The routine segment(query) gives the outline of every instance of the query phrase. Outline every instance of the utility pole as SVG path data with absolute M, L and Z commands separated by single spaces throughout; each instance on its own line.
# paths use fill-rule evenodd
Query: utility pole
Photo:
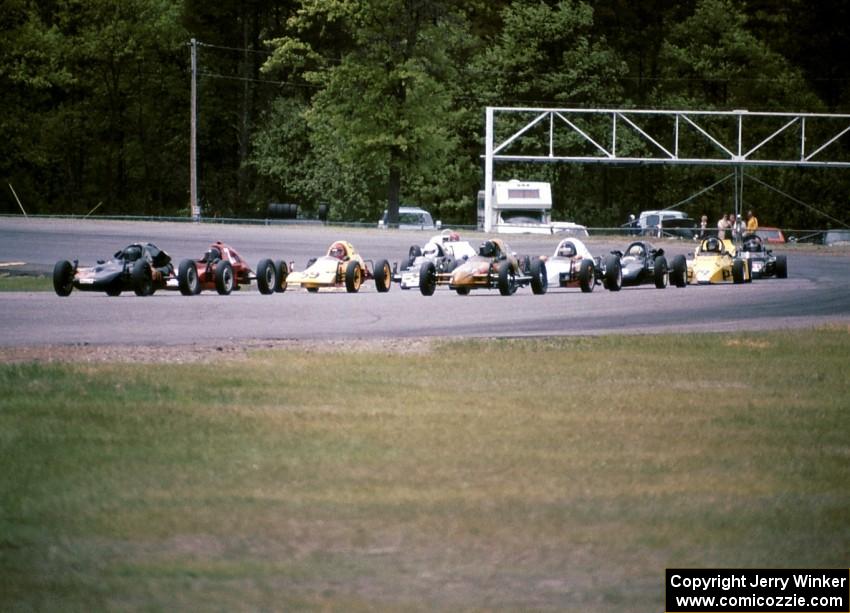
M 198 185 L 197 180 L 197 41 L 193 37 L 190 42 L 191 54 L 191 65 L 190 126 L 190 213 L 193 220 L 199 221 L 201 212 L 199 207 L 197 189 Z

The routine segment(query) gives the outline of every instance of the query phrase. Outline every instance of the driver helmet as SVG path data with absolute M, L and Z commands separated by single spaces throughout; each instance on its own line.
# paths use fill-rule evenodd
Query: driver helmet
M 206 252 L 205 258 L 206 262 L 212 263 L 223 258 L 220 250 L 216 247 L 212 247 L 211 249 Z
M 575 245 L 571 242 L 564 242 L 561 246 L 559 250 L 558 255 L 562 257 L 574 257 L 576 254 L 576 250 Z
M 430 259 L 442 255 L 439 246 L 432 242 L 428 242 L 424 247 L 422 253 L 425 257 Z
M 485 257 L 496 257 L 498 249 L 493 241 L 488 240 L 480 244 L 479 249 L 479 255 Z
M 628 255 L 639 256 L 643 256 L 644 252 L 642 245 L 636 244 L 630 247 L 628 251 Z
M 447 242 L 455 242 L 460 241 L 460 235 L 456 232 L 453 231 L 449 233 L 447 238 Z
M 124 258 L 129 261 L 133 261 L 137 260 L 141 257 L 142 253 L 142 248 L 136 245 L 134 245 L 125 249 Z
M 329 251 L 329 255 L 336 258 L 341 259 L 345 258 L 346 251 L 344 245 L 338 242 L 332 245 Z
M 721 252 L 721 245 L 719 239 L 713 237 L 706 240 L 705 245 L 705 250 L 713 252 Z
M 745 250 L 750 251 L 759 251 L 761 246 L 760 241 L 758 237 L 754 235 L 750 235 L 744 242 L 744 246 Z

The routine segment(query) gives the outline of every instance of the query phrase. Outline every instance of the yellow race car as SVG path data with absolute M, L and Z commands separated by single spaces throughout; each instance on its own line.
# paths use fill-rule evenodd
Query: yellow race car
M 694 253 L 693 259 L 686 259 L 684 255 L 680 255 L 673 259 L 670 275 L 671 282 L 678 287 L 683 287 L 687 284 L 705 284 L 732 283 L 738 284 L 750 282 L 752 278 L 748 262 L 740 257 L 733 242 L 727 239 L 723 240 L 716 237 L 710 237 L 701 241 Z
M 332 243 L 324 256 L 310 260 L 303 271 L 290 271 L 286 282 L 290 286 L 302 286 L 310 292 L 315 292 L 324 287 L 334 288 L 344 286 L 348 293 L 358 292 L 363 282 L 367 280 L 374 280 L 377 291 L 383 293 L 389 291 L 392 281 L 392 270 L 388 261 L 383 259 L 374 264 L 369 260 L 364 260 L 349 242 L 340 240 Z

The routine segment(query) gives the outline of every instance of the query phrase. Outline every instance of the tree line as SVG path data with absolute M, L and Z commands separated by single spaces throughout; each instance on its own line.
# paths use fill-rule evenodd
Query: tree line
M 476 193 L 483 185 L 484 113 L 485 106 L 683 109 L 850 113 L 850 65 L 842 61 L 850 47 L 850 7 L 838 0 L 812 3 L 795 0 L 598 1 L 304 0 L 289 2 L 235 0 L 5 0 L 0 16 L 0 140 L 0 173 L 13 187 L 28 213 L 188 216 L 189 208 L 190 39 L 198 41 L 198 168 L 200 200 L 204 216 L 263 217 L 270 202 L 296 202 L 307 216 L 326 204 L 330 219 L 373 222 L 400 202 L 421 205 L 446 223 L 473 224 Z M 638 167 L 506 164 L 497 166 L 499 179 L 549 180 L 553 185 L 555 217 L 597 226 L 617 225 L 636 210 L 668 207 L 718 179 L 724 171 L 705 167 Z M 828 226 L 829 217 L 846 220 L 847 170 L 763 169 L 744 195 L 764 223 L 799 228 Z M 709 191 L 687 205 L 695 216 L 732 211 L 732 184 Z M 0 213 L 21 212 L 12 191 L 3 185 Z M 791 206 L 762 182 L 812 205 Z M 848 147 L 845 137 L 835 147 Z

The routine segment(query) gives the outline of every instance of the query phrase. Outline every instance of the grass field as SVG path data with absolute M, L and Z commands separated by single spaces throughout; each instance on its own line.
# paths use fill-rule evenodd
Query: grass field
M 850 384 L 847 379 L 850 327 L 800 331 L 714 335 L 438 342 L 415 351 L 323 350 L 261 351 L 210 364 L 1 364 L 0 380 L 0 610 L 479 610 L 662 611 L 665 567 L 847 567 L 850 548 Z
M 12 275 L 0 273 L 0 291 L 53 291 L 52 279 L 46 276 L 26 275 Z

